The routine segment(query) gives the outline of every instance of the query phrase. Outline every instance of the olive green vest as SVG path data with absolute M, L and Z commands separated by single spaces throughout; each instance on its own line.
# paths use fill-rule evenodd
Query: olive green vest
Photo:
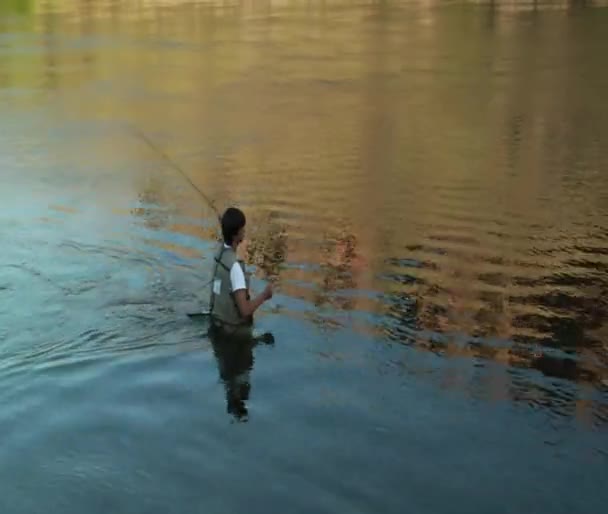
M 230 271 L 234 263 L 238 262 L 242 269 L 245 276 L 247 291 L 247 297 L 249 300 L 249 277 L 242 262 L 238 260 L 236 253 L 232 248 L 226 248 L 223 242 L 214 257 L 215 263 L 211 294 L 210 307 L 211 315 L 214 320 L 222 325 L 237 326 L 249 326 L 253 322 L 251 317 L 245 318 L 241 316 L 232 291 L 232 286 L 230 276 Z

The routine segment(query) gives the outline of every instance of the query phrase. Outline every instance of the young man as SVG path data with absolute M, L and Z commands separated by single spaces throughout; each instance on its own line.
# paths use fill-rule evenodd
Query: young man
M 221 219 L 223 242 L 214 258 L 215 263 L 210 305 L 212 319 L 216 325 L 227 329 L 252 326 L 254 312 L 266 301 L 272 298 L 272 288 L 270 283 L 261 294 L 251 301 L 249 291 L 249 281 L 244 264 L 238 260 L 236 251 L 238 246 L 244 239 L 246 220 L 245 216 L 241 210 L 231 207 L 226 210 Z

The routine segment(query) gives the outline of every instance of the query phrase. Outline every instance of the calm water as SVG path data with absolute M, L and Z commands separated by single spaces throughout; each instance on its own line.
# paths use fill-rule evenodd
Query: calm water
M 160 513 L 601 513 L 608 502 L 608 68 L 608 10 L 597 2 L 325 2 L 35 1 L 5 0 L 0 6 L 0 434 L 0 513 Z M 220 209 L 236 203 L 249 214 L 248 243 L 243 250 L 260 288 L 271 278 L 278 292 L 257 318 L 258 327 L 273 333 L 276 342 L 253 347 L 208 340 L 205 324 L 192 322 L 185 314 L 206 305 L 216 227 L 213 213 L 187 182 L 140 139 L 140 130 L 177 161 Z

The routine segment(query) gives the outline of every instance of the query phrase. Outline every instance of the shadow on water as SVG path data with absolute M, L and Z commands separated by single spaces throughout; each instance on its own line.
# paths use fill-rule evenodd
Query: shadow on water
M 212 326 L 207 333 L 212 345 L 214 354 L 217 364 L 219 375 L 224 387 L 226 400 L 226 411 L 236 422 L 246 422 L 250 419 L 247 404 L 250 398 L 251 386 L 251 376 L 255 362 L 254 350 L 259 344 L 274 345 L 274 338 L 268 333 L 256 338 L 250 333 L 237 335 L 233 334 L 228 334 L 217 328 Z

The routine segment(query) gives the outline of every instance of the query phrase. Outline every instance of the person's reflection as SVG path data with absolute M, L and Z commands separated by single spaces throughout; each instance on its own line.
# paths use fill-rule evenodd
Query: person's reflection
M 227 412 L 238 422 L 248 422 L 248 413 L 247 402 L 249 398 L 251 387 L 250 377 L 254 363 L 253 349 L 258 343 L 271 344 L 275 343 L 270 333 L 255 338 L 250 332 L 237 333 L 229 334 L 218 328 L 212 326 L 208 333 L 217 363 L 219 374 L 225 389 Z

